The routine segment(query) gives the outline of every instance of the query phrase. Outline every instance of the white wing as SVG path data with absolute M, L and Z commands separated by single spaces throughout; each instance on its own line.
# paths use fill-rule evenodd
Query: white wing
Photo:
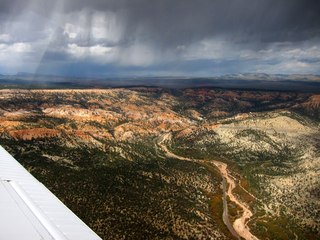
M 49 239 L 62 240 L 93 240 L 102 238 L 97 235 L 70 210 L 54 195 L 42 184 L 36 179 L 21 165 L 5 150 L 0 145 L 0 240 L 45 240 Z

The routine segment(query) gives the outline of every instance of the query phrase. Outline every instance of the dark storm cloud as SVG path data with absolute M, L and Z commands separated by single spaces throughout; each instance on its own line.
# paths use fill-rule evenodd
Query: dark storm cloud
M 32 44 L 32 49 L 28 54 L 42 53 L 36 58 L 44 61 L 65 62 L 70 61 L 74 58 L 79 58 L 83 61 L 130 65 L 164 64 L 181 61 L 181 68 L 191 63 L 182 61 L 192 61 L 199 60 L 199 64 L 194 65 L 200 69 L 212 66 L 203 62 L 207 60 L 224 62 L 231 66 L 230 60 L 233 64 L 232 71 L 237 67 L 236 60 L 240 69 L 244 68 L 240 61 L 249 59 L 261 60 L 261 67 L 265 67 L 264 62 L 269 61 L 280 62 L 284 60 L 288 61 L 287 53 L 291 56 L 290 63 L 285 66 L 297 65 L 302 66 L 299 61 L 312 64 L 320 47 L 320 0 L 159 0 L 7 0 L 0 0 L 0 42 L 16 44 L 20 42 L 26 42 Z M 21 45 L 3 46 L 5 53 L 12 51 L 21 52 Z M 108 17 L 99 25 L 101 19 L 101 13 Z M 107 32 L 102 35 L 104 26 Z M 294 49 L 302 50 L 291 53 Z M 28 49 L 26 44 L 22 50 Z M 105 52 L 105 57 L 100 52 Z M 271 53 L 275 56 L 272 60 Z
M 27 9 L 29 5 L 33 4 L 33 10 L 39 13 L 48 14 L 53 9 L 53 5 L 57 4 L 61 4 L 61 10 L 65 13 L 87 9 L 102 11 L 113 11 L 119 14 L 124 18 L 127 32 L 126 38 L 129 38 L 138 34 L 144 34 L 143 38 L 154 41 L 163 46 L 180 44 L 218 35 L 228 38 L 235 41 L 243 41 L 256 40 L 260 42 L 299 41 L 320 36 L 320 0 L 314 0 L 227 0 L 153 0 L 61 0 L 54 1 L 44 0 L 40 1 L 28 0 L 1 0 L 0 11 L 3 13 L 16 14 Z
M 313 37 L 319 36 L 320 22 L 320 7 L 319 1 L 255 0 L 205 1 L 157 1 L 157 4 L 152 4 L 146 0 L 131 5 L 129 12 L 129 21 L 134 32 L 136 26 L 144 25 L 150 37 L 164 45 L 177 44 L 217 36 L 221 36 L 230 40 L 237 41 L 249 41 L 270 42 L 285 41 L 304 40 Z
M 88 8 L 95 10 L 108 10 L 115 11 L 122 15 L 125 20 L 126 34 L 126 38 L 130 40 L 135 37 L 141 38 L 155 43 L 164 48 L 188 43 L 196 41 L 200 39 L 218 36 L 237 42 L 241 42 L 252 41 L 259 44 L 264 43 L 287 41 L 301 41 L 319 37 L 320 33 L 320 1 L 316 0 L 228 0 L 196 0 L 160 0 L 156 1 L 144 0 L 124 0 L 104 1 L 94 0 L 90 1 L 84 0 L 73 0 L 64 2 L 65 11 L 73 11 Z

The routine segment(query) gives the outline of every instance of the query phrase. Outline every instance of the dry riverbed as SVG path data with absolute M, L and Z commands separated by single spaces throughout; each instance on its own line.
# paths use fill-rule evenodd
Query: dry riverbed
M 236 188 L 236 183 L 234 179 L 228 170 L 228 164 L 218 161 L 213 161 L 213 163 L 218 169 L 223 179 L 224 199 L 224 207 L 223 205 L 224 211 L 223 218 L 224 222 L 227 226 L 232 235 L 238 238 L 243 238 L 247 240 L 254 240 L 259 239 L 251 233 L 248 223 L 253 214 L 247 205 L 239 200 L 232 192 Z M 162 150 L 166 155 L 167 157 L 174 158 L 184 161 L 200 162 L 204 162 L 204 160 L 198 160 L 179 156 L 169 151 L 169 150 L 165 144 L 166 142 L 170 142 L 172 137 L 171 133 L 166 133 L 159 137 L 157 144 Z M 228 214 L 228 206 L 226 202 L 226 196 L 228 196 L 231 202 L 235 203 L 237 205 L 243 210 L 241 216 L 235 220 L 231 227 L 230 220 Z M 229 187 L 226 190 L 226 185 Z

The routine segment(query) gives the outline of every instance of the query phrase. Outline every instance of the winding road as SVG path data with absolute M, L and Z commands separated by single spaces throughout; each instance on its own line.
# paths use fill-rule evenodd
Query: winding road
M 169 151 L 164 142 L 170 142 L 172 138 L 172 133 L 165 133 L 159 137 L 156 144 L 160 147 L 167 157 L 174 158 L 185 161 L 197 162 L 201 162 L 212 163 L 218 168 L 223 179 L 223 190 L 224 194 L 223 201 L 224 205 L 223 218 L 224 223 L 225 223 L 232 235 L 239 239 L 243 238 L 247 240 L 257 240 L 258 238 L 251 233 L 249 227 L 247 223 L 253 215 L 251 211 L 247 205 L 236 198 L 232 191 L 236 186 L 234 179 L 228 170 L 228 164 L 218 161 L 210 161 L 198 160 L 179 156 Z M 232 225 L 231 224 L 228 214 L 227 195 L 231 201 L 238 205 L 243 211 L 242 215 L 234 221 Z M 227 188 L 228 183 L 228 190 Z

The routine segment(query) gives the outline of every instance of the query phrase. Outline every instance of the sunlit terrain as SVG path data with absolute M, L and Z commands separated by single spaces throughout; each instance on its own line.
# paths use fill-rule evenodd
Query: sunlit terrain
M 0 106 L 1 105 L 0 137 L 1 144 L 103 238 L 108 239 L 164 239 L 191 238 L 202 239 L 232 239 L 234 234 L 251 238 L 290 239 L 296 236 L 302 239 L 316 239 L 319 234 L 319 164 L 319 95 L 305 93 L 204 89 L 120 88 L 101 90 L 1 90 Z M 247 224 L 243 233 L 234 221 L 242 217 Z M 226 170 L 221 169 L 218 164 L 225 164 Z M 221 216 L 227 208 L 227 217 Z M 226 193 L 226 205 L 222 203 Z M 230 222 L 228 227 L 225 223 L 226 218 Z M 222 188 L 223 178 L 226 186 Z

